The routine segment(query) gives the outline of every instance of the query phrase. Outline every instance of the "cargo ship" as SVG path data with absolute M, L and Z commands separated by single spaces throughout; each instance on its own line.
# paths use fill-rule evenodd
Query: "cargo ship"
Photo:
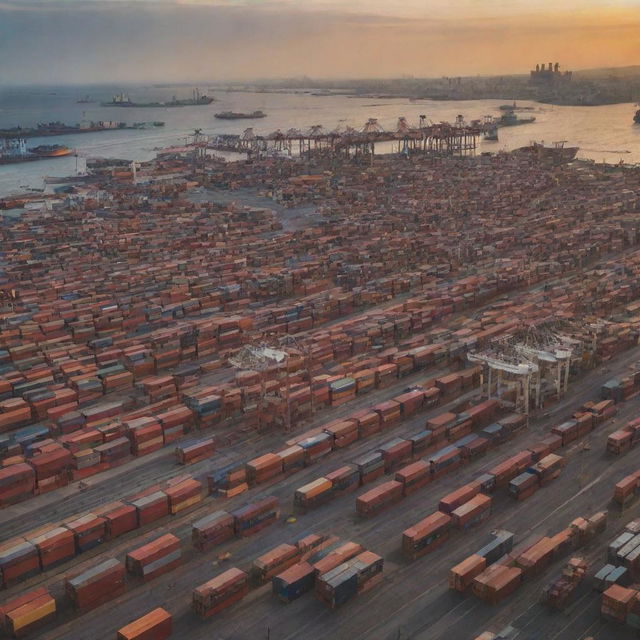
M 245 113 L 228 111 L 214 114 L 214 117 L 218 119 L 226 119 L 230 120 L 243 119 L 247 119 L 264 118 L 267 114 L 260 110 L 249 113 Z
M 45 158 L 62 157 L 70 155 L 74 152 L 71 149 L 63 145 L 39 145 L 28 150 L 29 153 L 38 157 Z
M 198 106 L 211 104 L 215 99 L 206 95 L 201 95 L 197 89 L 194 89 L 192 98 L 184 99 L 178 99 L 174 96 L 171 101 L 163 102 L 135 103 L 131 100 L 128 94 L 122 93 L 114 95 L 110 102 L 102 102 L 100 106 L 109 107 L 153 108 L 172 107 Z
M 635 124 L 640 124 L 640 109 L 638 109 L 635 114 L 633 120 Z
M 9 164 L 32 161 L 49 158 L 62 157 L 70 155 L 74 152 L 67 147 L 62 145 L 42 145 L 33 148 L 27 149 L 25 139 L 21 138 L 19 139 L 0 139 L 0 164 Z
M 8 129 L 0 129 L 0 138 L 13 139 L 19 139 L 35 137 L 44 137 L 73 134 L 90 133 L 106 131 L 135 129 L 157 127 L 162 127 L 165 123 L 161 121 L 157 121 L 149 123 L 136 123 L 129 125 L 124 122 L 102 120 L 94 122 L 85 122 L 81 124 L 70 125 L 58 121 L 46 123 L 39 123 L 34 127 L 23 128 L 19 126 Z
M 537 155 L 539 159 L 550 162 L 553 164 L 561 164 L 571 162 L 579 151 L 579 147 L 564 147 L 565 141 L 555 142 L 553 147 L 546 146 L 542 143 L 538 143 L 534 142 L 528 146 L 515 149 L 513 153 L 528 153 Z
M 505 104 L 499 106 L 499 110 L 504 111 L 533 111 L 535 107 L 527 106 L 518 106 L 515 100 L 511 105 Z

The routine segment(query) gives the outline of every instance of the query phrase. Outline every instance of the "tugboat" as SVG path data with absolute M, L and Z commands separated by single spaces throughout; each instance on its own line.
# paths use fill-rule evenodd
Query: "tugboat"
M 498 125 L 494 118 L 490 115 L 486 115 L 484 120 L 483 127 L 484 133 L 483 137 L 484 141 L 498 141 Z
M 486 141 L 499 141 L 498 134 L 498 127 L 494 124 L 489 127 L 485 132 L 483 138 Z
M 513 110 L 503 112 L 503 115 L 498 119 L 497 125 L 502 127 L 507 126 L 514 126 L 527 124 L 535 122 L 536 118 L 532 116 L 525 118 L 520 118 L 515 114 Z
M 266 114 L 260 110 L 249 113 L 244 113 L 234 112 L 228 111 L 214 114 L 214 117 L 218 119 L 227 119 L 231 120 L 240 119 L 247 119 L 264 118 L 268 114 Z
M 633 120 L 635 124 L 640 124 L 640 109 L 638 109 L 635 114 Z

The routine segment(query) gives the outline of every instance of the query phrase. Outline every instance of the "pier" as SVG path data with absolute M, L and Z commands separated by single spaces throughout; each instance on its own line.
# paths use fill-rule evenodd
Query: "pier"
M 465 122 L 462 116 L 457 117 L 455 122 L 427 123 L 426 116 L 420 116 L 418 125 L 414 127 L 403 117 L 398 118 L 396 129 L 391 131 L 383 129 L 377 119 L 371 118 L 359 130 L 349 126 L 328 130 L 321 125 L 315 125 L 304 131 L 293 128 L 283 131 L 279 129 L 266 135 L 257 134 L 252 127 L 245 129 L 242 134 L 220 134 L 210 138 L 206 148 L 219 151 L 243 153 L 255 158 L 273 155 L 308 155 L 320 153 L 350 157 L 366 156 L 375 154 L 375 144 L 392 142 L 394 150 L 399 153 L 423 153 L 435 155 L 472 155 L 476 152 L 478 138 L 484 131 L 485 125 L 479 121 Z

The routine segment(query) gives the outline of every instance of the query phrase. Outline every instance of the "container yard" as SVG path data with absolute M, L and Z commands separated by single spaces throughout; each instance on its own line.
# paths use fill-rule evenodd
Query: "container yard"
M 551 161 L 546 154 L 503 153 L 476 156 L 433 142 L 397 155 L 373 155 L 361 138 L 346 148 L 305 137 L 304 153 L 291 159 L 258 154 L 249 161 L 224 162 L 200 144 L 162 152 L 137 168 L 102 163 L 89 178 L 45 207 L 0 220 L 0 628 L 6 636 L 51 640 L 142 640 L 231 638 L 522 639 L 636 638 L 640 623 L 640 424 L 640 175 L 637 169 Z

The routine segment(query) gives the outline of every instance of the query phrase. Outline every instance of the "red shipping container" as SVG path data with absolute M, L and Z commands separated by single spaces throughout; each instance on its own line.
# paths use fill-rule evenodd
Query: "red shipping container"
M 128 532 L 134 530 L 139 527 L 138 520 L 138 513 L 135 505 L 127 505 L 119 503 L 103 513 L 106 523 L 107 534 L 109 539 L 115 538 Z
M 162 491 L 155 491 L 155 492 L 137 499 L 131 500 L 131 504 L 136 507 L 138 514 L 138 522 L 141 527 L 169 515 L 169 500 L 166 494 Z
M 423 460 L 419 460 L 404 467 L 396 472 L 395 479 L 403 484 L 403 495 L 408 496 L 429 483 L 431 479 L 430 467 L 429 463 Z
M 86 611 L 96 607 L 123 594 L 125 590 L 125 566 L 114 558 L 100 563 L 82 572 L 65 577 L 65 590 L 77 610 Z
M 38 483 L 49 477 L 54 476 L 71 469 L 73 460 L 71 452 L 65 448 L 62 447 L 52 452 L 34 456 L 29 462 L 34 469 Z
M 451 493 L 443 497 L 440 501 L 439 506 L 439 510 L 445 513 L 450 514 L 457 508 L 477 495 L 480 490 L 480 486 L 474 483 L 463 486 Z
M 232 568 L 219 575 L 215 578 L 196 588 L 193 592 L 193 609 L 203 619 L 221 611 L 242 599 L 248 592 L 248 577 L 246 573 L 236 568 Z
M 4 587 L 10 586 L 16 582 L 24 580 L 40 572 L 40 560 L 38 550 L 36 546 L 24 538 L 14 538 L 3 543 L 0 547 L 0 585 Z
M 172 630 L 172 616 L 165 610 L 161 608 L 157 608 L 147 614 L 123 627 L 117 632 L 117 640 L 165 640 L 171 636 Z
M 366 517 L 372 517 L 383 511 L 402 499 L 403 495 L 403 486 L 401 482 L 391 480 L 376 487 L 359 496 L 356 501 L 356 510 L 359 515 Z
M 172 570 L 181 562 L 180 539 L 171 534 L 167 534 L 126 554 L 126 567 L 128 572 L 147 581 L 157 577 Z
M 38 551 L 42 570 L 46 570 L 75 557 L 76 551 L 75 538 L 73 532 L 66 528 L 62 527 L 51 527 L 49 530 L 28 540 L 37 547 Z

